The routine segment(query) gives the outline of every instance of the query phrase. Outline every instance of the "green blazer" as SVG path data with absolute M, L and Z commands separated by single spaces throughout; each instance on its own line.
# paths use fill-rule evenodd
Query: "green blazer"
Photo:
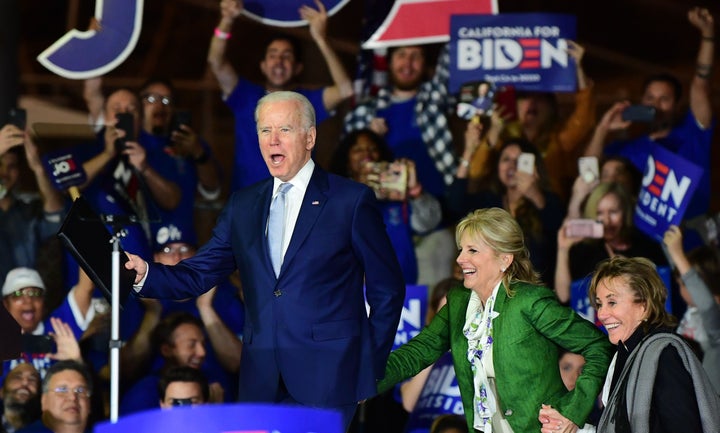
M 577 425 L 582 426 L 591 410 L 603 383 L 611 358 L 611 346 L 607 338 L 595 325 L 579 316 L 569 308 L 560 305 L 552 291 L 544 287 L 515 282 L 512 286 L 513 296 L 509 298 L 501 284 L 493 309 L 500 314 L 493 321 L 493 358 L 500 409 L 515 433 L 537 432 L 542 427 L 537 417 L 542 404 L 550 404 Z M 446 304 L 423 331 L 410 341 L 393 352 L 389 357 L 384 379 L 377 385 L 380 393 L 399 382 L 415 375 L 434 362 L 448 350 L 452 351 L 454 366 L 469 428 L 473 432 L 473 384 L 471 366 L 467 358 L 468 343 L 462 331 L 471 290 L 457 287 L 448 292 Z M 586 364 L 574 390 L 568 392 L 561 379 L 558 362 L 560 347 L 585 356 Z

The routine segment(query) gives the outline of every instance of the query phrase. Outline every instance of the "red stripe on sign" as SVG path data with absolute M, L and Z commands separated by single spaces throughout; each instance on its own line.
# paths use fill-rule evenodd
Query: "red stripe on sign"
M 661 162 L 656 160 L 655 162 L 656 170 L 666 175 L 669 171 L 669 169 L 668 165 L 664 164 Z
M 540 62 L 536 60 L 525 60 L 520 63 L 519 67 L 522 68 L 539 68 L 540 66 Z
M 401 4 L 393 20 L 379 39 L 381 41 L 436 36 L 449 36 L 450 20 L 450 15 L 477 14 L 493 14 L 492 1 L 464 0 L 430 0 L 423 2 L 416 2 Z
M 666 179 L 663 177 L 657 174 L 656 174 L 653 179 L 653 182 L 656 184 L 661 186 L 664 185 Z
M 533 47 L 531 48 L 536 48 L 540 46 L 540 40 L 535 38 L 531 39 L 523 38 L 525 39 L 520 39 L 516 40 L 521 44 L 521 46 L 528 48 Z
M 539 58 L 540 56 L 540 51 L 536 49 L 529 49 L 524 51 L 524 58 Z
M 656 196 L 660 196 L 661 191 L 660 190 L 656 185 L 651 185 L 648 187 L 648 191 L 652 194 Z

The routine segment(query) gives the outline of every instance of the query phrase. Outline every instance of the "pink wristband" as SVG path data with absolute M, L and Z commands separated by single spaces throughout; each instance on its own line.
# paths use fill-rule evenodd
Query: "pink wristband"
M 214 30 L 214 36 L 220 39 L 225 40 L 229 39 L 231 37 L 231 33 L 227 32 L 225 32 L 216 27 Z

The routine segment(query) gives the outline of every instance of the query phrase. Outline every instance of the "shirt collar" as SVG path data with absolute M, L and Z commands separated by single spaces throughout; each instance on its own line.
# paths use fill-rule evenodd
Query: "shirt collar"
M 303 196 L 308 186 L 314 170 L 315 164 L 313 160 L 309 159 L 308 161 L 293 178 L 287 181 L 293 185 L 293 194 L 300 192 Z M 273 191 L 273 197 L 277 192 L 280 185 L 285 182 L 277 178 L 274 178 Z

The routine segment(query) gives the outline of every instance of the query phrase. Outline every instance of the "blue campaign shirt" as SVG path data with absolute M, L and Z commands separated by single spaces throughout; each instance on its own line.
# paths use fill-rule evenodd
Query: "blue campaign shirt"
M 197 237 L 193 223 L 194 217 L 194 206 L 198 181 L 197 169 L 193 163 L 187 158 L 173 154 L 172 147 L 169 137 L 150 134 L 144 131 L 140 133 L 139 142 L 148 151 L 148 160 L 155 169 L 154 163 L 158 164 L 157 170 L 165 179 L 177 184 L 181 191 L 181 201 L 175 209 L 167 210 L 157 207 L 157 215 L 159 220 L 151 221 L 150 226 L 151 233 L 154 235 L 160 227 L 164 227 L 171 223 L 183 222 L 183 240 L 194 245 Z M 201 141 L 202 148 L 208 153 L 209 147 L 205 142 Z M 152 152 L 153 158 L 149 160 Z
M 418 266 L 412 236 L 412 231 L 409 223 L 411 208 L 406 202 L 392 201 L 381 201 L 381 207 L 387 233 L 400 264 L 404 279 L 406 284 L 416 284 L 418 275 Z
M 440 199 L 444 196 L 445 186 L 442 174 L 437 170 L 435 162 L 431 157 L 423 140 L 421 130 L 417 124 L 415 112 L 416 99 L 412 98 L 406 101 L 392 103 L 387 108 L 377 111 L 376 117 L 385 119 L 388 130 L 385 139 L 396 158 L 408 158 L 415 162 L 418 179 L 425 191 Z
M 247 80 L 240 78 L 232 92 L 224 101 L 233 112 L 235 119 L 235 141 L 233 171 L 231 187 L 233 191 L 253 184 L 270 176 L 269 172 L 259 150 L 254 113 L 258 100 L 267 94 L 264 87 L 253 83 Z M 315 110 L 317 125 L 330 116 L 324 107 L 322 96 L 324 88 L 313 90 L 299 88 L 294 90 L 308 98 Z
M 619 155 L 627 158 L 643 173 L 649 156 L 655 146 L 660 146 L 701 167 L 704 171 L 701 181 L 690 202 L 685 214 L 686 220 L 705 213 L 708 208 L 710 200 L 711 183 L 710 172 L 712 135 L 715 125 L 715 119 L 713 119 L 710 126 L 705 129 L 700 128 L 690 109 L 679 123 L 673 127 L 667 137 L 653 141 L 646 135 L 631 140 L 615 141 L 606 146 L 604 152 L 608 155 Z

